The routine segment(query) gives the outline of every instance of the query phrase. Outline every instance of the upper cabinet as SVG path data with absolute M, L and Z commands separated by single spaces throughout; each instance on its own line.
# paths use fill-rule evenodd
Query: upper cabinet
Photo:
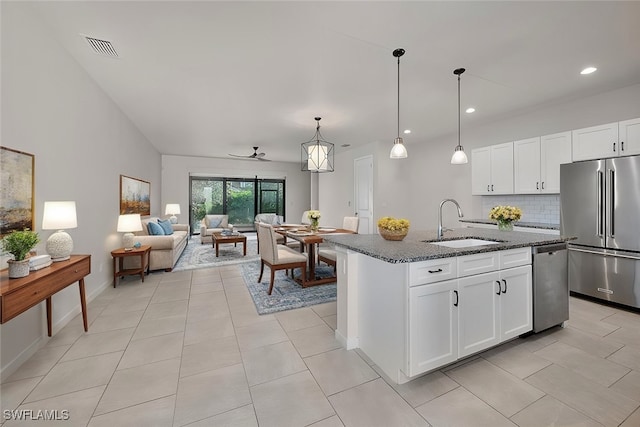
M 618 156 L 619 145 L 618 142 L 618 122 L 575 130 L 572 133 L 573 154 L 572 159 L 576 161 L 612 157 Z
M 560 163 L 571 163 L 571 132 L 563 132 L 556 134 L 522 140 L 514 142 L 514 193 L 519 194 L 560 193 L 559 179 Z
M 514 178 L 513 143 L 509 142 L 486 147 L 484 147 L 472 150 L 472 195 L 489 195 L 514 194 Z
M 620 149 L 620 155 L 631 155 L 640 154 L 640 118 L 618 122 Z
M 640 118 L 580 129 L 573 131 L 573 161 L 586 160 L 640 154 Z

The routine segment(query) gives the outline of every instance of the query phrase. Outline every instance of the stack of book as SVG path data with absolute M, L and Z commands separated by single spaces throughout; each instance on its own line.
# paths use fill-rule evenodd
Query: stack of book
M 29 267 L 30 271 L 35 271 L 49 266 L 52 264 L 51 255 L 39 255 L 37 256 L 33 256 L 29 258 Z

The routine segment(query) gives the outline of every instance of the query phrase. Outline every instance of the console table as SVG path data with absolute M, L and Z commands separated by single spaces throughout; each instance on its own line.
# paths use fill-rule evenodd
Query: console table
M 4 323 L 43 301 L 46 300 L 47 322 L 48 337 L 52 336 L 52 305 L 51 296 L 77 281 L 79 286 L 84 328 L 85 332 L 89 331 L 88 326 L 85 294 L 84 279 L 91 271 L 91 255 L 72 255 L 69 260 L 54 262 L 51 266 L 32 272 L 26 277 L 15 279 L 9 279 L 7 269 L 0 271 L 0 323 Z

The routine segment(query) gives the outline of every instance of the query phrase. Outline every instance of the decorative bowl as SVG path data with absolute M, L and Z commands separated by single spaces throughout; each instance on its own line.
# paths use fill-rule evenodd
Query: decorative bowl
M 379 232 L 379 233 L 385 240 L 396 241 L 400 241 L 404 239 L 404 238 L 408 233 L 408 229 L 402 230 L 389 230 L 381 228 L 378 228 Z

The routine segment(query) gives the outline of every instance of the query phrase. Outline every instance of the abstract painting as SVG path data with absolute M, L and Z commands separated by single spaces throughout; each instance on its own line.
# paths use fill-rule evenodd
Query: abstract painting
M 4 147 L 0 147 L 0 238 L 13 231 L 28 228 L 34 231 L 34 175 L 35 155 Z
M 124 175 L 120 175 L 120 214 L 131 214 L 150 215 L 150 182 L 130 177 Z

